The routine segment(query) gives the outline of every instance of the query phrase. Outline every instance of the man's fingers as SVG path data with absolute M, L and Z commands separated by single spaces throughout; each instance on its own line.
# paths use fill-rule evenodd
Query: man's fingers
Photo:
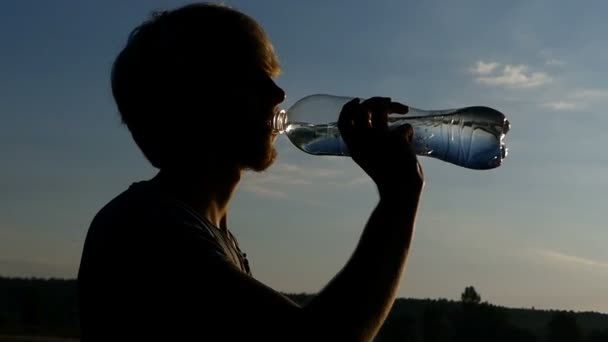
M 386 112 L 381 112 L 379 113 L 374 113 L 376 114 L 372 116 L 372 124 L 373 128 L 379 130 L 384 131 L 388 129 L 388 113 Z
M 362 102 L 357 98 L 346 103 L 343 107 L 338 122 L 338 127 L 343 134 L 352 134 L 356 131 L 363 129 L 362 133 L 373 127 L 373 132 L 387 132 L 389 124 L 389 114 L 393 113 L 400 114 L 407 114 L 409 107 L 398 102 L 394 102 L 388 97 L 372 97 Z M 397 130 L 400 132 L 392 132 L 399 135 L 398 139 L 402 141 L 405 140 L 410 143 L 412 139 L 413 131 L 409 125 L 405 128 Z
M 368 99 L 361 103 L 362 106 L 373 112 L 388 112 L 390 109 L 391 99 L 387 97 L 373 97 Z
M 388 99 L 382 105 L 383 107 L 372 115 L 372 124 L 373 128 L 380 131 L 384 131 L 388 130 L 388 119 L 389 111 L 388 113 L 390 103 L 390 99 Z
M 373 110 L 380 111 L 385 111 L 390 114 L 390 113 L 401 114 L 406 114 L 409 110 L 408 106 L 399 102 L 393 102 L 390 97 L 373 97 L 368 99 L 361 103 L 362 105 L 367 107 Z
M 402 114 L 406 114 L 409 110 L 409 107 L 406 105 L 402 104 L 398 102 L 391 102 L 390 105 L 390 113 Z
M 413 128 L 410 124 L 406 124 L 404 125 L 403 126 L 403 130 L 405 137 L 406 142 L 409 144 L 410 144 L 413 142 L 414 132 Z
M 373 97 L 363 102 L 362 105 L 370 114 L 370 126 L 374 128 L 374 130 L 386 130 L 388 127 L 388 116 L 390 108 L 391 99 L 387 97 Z
M 355 109 L 354 118 L 354 124 L 356 128 L 371 128 L 372 112 L 366 108 L 362 106 L 361 106 Z
M 338 127 L 341 131 L 343 129 L 347 129 L 353 126 L 354 122 L 354 114 L 356 109 L 359 105 L 360 100 L 357 98 L 355 98 L 350 101 L 346 103 L 343 107 L 338 119 Z

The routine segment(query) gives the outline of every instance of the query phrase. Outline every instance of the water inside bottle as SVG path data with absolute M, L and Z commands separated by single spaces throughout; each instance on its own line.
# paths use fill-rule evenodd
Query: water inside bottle
M 493 109 L 486 107 L 467 107 L 461 109 L 442 111 L 424 111 L 411 108 L 407 115 L 389 115 L 389 128 L 396 128 L 408 122 L 414 129 L 413 147 L 418 155 L 436 158 L 461 166 L 473 169 L 490 169 L 500 166 L 507 155 L 507 149 L 503 139 L 511 126 L 503 114 Z M 285 132 L 293 144 L 303 151 L 315 155 L 329 155 L 348 156 L 349 152 L 347 146 L 341 138 L 337 123 L 315 124 L 296 122 L 288 122 Z

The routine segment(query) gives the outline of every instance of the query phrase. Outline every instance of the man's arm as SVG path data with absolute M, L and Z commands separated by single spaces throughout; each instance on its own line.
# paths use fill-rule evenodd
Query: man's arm
M 321 292 L 306 306 L 300 307 L 284 296 L 227 264 L 219 264 L 213 271 L 213 279 L 197 279 L 205 282 L 204 287 L 212 291 L 214 299 L 209 300 L 209 293 L 201 293 L 200 301 L 190 301 L 193 307 L 204 306 L 205 310 L 217 313 L 215 323 L 203 324 L 211 328 L 223 326 L 221 322 L 229 321 L 238 330 L 226 331 L 227 335 L 245 333 L 248 338 L 287 340 L 323 340 L 329 338 L 348 341 L 371 340 L 379 330 L 393 303 L 403 271 L 413 234 L 418 204 L 424 183 L 422 173 L 415 156 L 409 145 L 412 129 L 393 132 L 388 132 L 386 125 L 388 112 L 403 112 L 402 108 L 386 99 L 376 98 L 364 103 L 352 102 L 346 105 L 340 119 L 340 128 L 353 158 L 372 178 L 378 186 L 380 198 L 365 227 L 359 243 L 347 264 Z
M 403 271 L 413 234 L 416 210 L 418 203 L 417 199 L 408 201 L 395 197 L 388 196 L 381 199 L 370 217 L 357 247 L 350 260 L 336 277 L 304 309 L 323 330 L 337 329 L 331 334 L 348 340 L 371 340 L 379 330 L 392 307 Z
M 360 104 L 358 98 L 345 105 L 338 122 L 341 133 L 353 159 L 377 184 L 380 195 L 380 201 L 370 217 L 355 251 L 350 260 L 342 270 L 305 310 L 321 322 L 333 322 L 329 325 L 341 331 L 336 331 L 337 337 L 346 337 L 350 340 L 371 340 L 379 330 L 392 306 L 404 268 L 414 230 L 417 209 L 424 184 L 424 178 L 415 154 L 410 145 L 413 135 L 412 129 L 409 125 L 389 131 L 388 126 L 388 113 L 406 114 L 408 108 L 387 98 L 372 98 Z M 332 321 L 332 317 L 344 317 L 341 319 Z

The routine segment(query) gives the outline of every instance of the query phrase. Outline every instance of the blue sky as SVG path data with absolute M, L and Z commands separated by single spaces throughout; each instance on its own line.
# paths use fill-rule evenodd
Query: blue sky
M 427 181 L 414 243 L 399 296 L 422 298 L 458 298 L 465 286 L 474 285 L 486 301 L 506 306 L 608 311 L 608 231 L 605 220 L 608 191 L 608 161 L 605 108 L 608 104 L 606 33 L 608 25 L 604 18 L 608 4 L 598 1 L 511 1 L 255 1 L 225 1 L 257 19 L 270 35 L 285 71 L 277 81 L 287 93 L 286 108 L 305 95 L 318 93 L 366 97 L 377 95 L 389 96 L 421 109 L 442 109 L 474 105 L 487 105 L 506 113 L 513 126 L 507 138 L 510 154 L 502 167 L 488 171 L 473 171 L 428 158 L 421 158 Z M 186 1 L 28 1 L 5 1 L 0 16 L 0 197 L 0 275 L 75 277 L 87 228 L 97 210 L 133 182 L 152 177 L 156 170 L 149 166 L 120 122 L 109 88 L 109 68 L 130 31 L 154 9 L 173 8 Z M 277 142 L 279 160 L 267 173 L 247 175 L 231 206 L 229 225 L 250 257 L 254 276 L 280 291 L 319 291 L 346 262 L 377 199 L 374 186 L 349 158 L 306 156 L 281 136 Z

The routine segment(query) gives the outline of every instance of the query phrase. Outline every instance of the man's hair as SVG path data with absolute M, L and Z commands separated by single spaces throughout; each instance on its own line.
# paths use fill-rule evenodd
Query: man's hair
M 223 5 L 204 3 L 197 3 L 169 11 L 152 12 L 152 17 L 131 31 L 126 45 L 117 57 L 113 65 L 111 79 L 112 92 L 122 119 L 122 123 L 128 127 L 137 145 L 154 167 L 162 168 L 171 164 L 182 147 L 180 143 L 195 115 L 205 115 L 198 112 L 230 83 L 238 80 L 239 74 L 253 70 L 261 70 L 272 76 L 279 75 L 280 67 L 272 46 L 263 30 L 251 17 Z

